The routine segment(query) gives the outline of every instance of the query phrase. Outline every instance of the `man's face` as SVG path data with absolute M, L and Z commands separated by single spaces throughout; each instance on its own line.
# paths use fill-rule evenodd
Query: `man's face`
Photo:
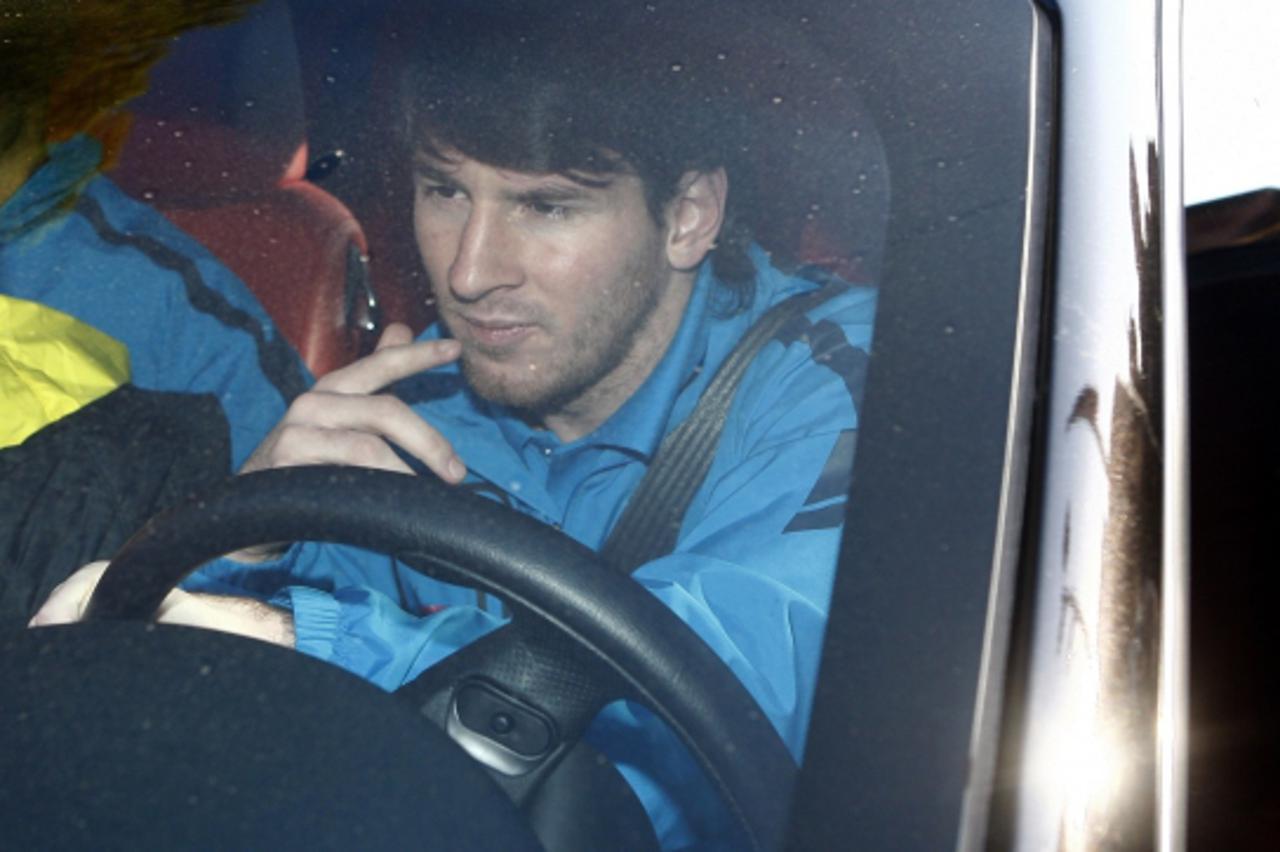
M 556 417 L 581 419 L 589 432 L 630 396 L 657 363 L 678 326 L 689 291 L 665 260 L 665 231 L 649 214 L 640 179 L 627 175 L 612 176 L 588 186 L 560 175 L 537 175 L 501 170 L 455 154 L 444 160 L 422 156 L 415 163 L 415 225 L 418 246 L 435 291 L 441 319 L 463 347 L 462 366 L 469 383 L 482 397 L 532 413 L 558 432 Z

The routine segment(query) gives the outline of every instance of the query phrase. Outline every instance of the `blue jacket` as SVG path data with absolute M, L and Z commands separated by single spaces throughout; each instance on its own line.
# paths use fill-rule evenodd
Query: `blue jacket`
M 724 659 L 759 702 L 798 759 L 802 752 L 836 559 L 875 303 L 874 290 L 859 287 L 812 310 L 805 334 L 771 343 L 758 355 L 738 391 L 709 474 L 686 514 L 675 552 L 642 567 L 634 576 L 681 617 Z M 594 433 L 564 445 L 549 431 L 532 429 L 518 415 L 472 395 L 453 364 L 401 384 L 397 391 L 450 440 L 469 469 L 469 482 L 499 490 L 509 504 L 596 549 L 603 543 L 663 437 L 688 416 L 711 377 L 749 326 L 769 307 L 816 284 L 778 271 L 756 248 L 757 288 L 750 309 L 726 316 L 723 287 L 705 264 L 678 332 L 663 359 L 639 390 Z M 294 546 L 280 562 L 253 568 L 224 561 L 209 565 L 189 588 L 254 594 L 293 609 L 298 649 L 337 664 L 389 690 L 397 688 L 443 657 L 502 622 L 499 605 L 479 601 L 475 592 L 429 580 L 384 556 L 349 547 L 309 543 Z M 588 737 L 612 757 L 642 798 L 667 849 L 718 837 L 720 816 L 672 735 L 656 729 L 643 709 L 617 704 L 605 710 Z M 423 337 L 441 334 L 434 326 Z
M 82 135 L 51 149 L 48 161 L 0 208 L 0 293 L 44 304 L 68 314 L 122 342 L 129 351 L 132 383 L 147 390 L 211 393 L 219 399 L 231 425 L 232 463 L 237 468 L 282 416 L 289 400 L 304 389 L 307 378 L 299 361 L 245 285 L 207 251 L 152 208 L 131 199 L 98 172 L 102 152 L 96 141 Z

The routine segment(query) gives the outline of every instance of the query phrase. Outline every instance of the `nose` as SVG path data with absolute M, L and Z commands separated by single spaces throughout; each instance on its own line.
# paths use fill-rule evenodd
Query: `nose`
M 457 250 L 448 272 L 448 285 L 454 296 L 461 301 L 477 301 L 494 290 L 519 286 L 523 278 L 518 261 L 516 240 L 511 227 L 502 210 L 477 204 L 472 206 L 458 238 Z

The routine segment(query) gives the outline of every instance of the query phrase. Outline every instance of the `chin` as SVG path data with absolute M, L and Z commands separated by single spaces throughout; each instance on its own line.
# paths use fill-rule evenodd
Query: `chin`
M 511 364 L 479 363 L 464 356 L 462 363 L 463 374 L 472 390 L 485 400 L 512 408 L 528 411 L 542 411 L 555 396 L 554 389 L 548 388 L 545 377 L 537 376 L 535 369 L 521 368 Z

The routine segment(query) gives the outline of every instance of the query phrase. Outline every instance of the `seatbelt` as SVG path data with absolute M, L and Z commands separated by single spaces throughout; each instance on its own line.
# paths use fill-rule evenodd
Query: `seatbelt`
M 770 309 L 749 329 L 718 370 L 687 419 L 664 438 L 646 472 L 600 552 L 603 561 L 616 570 L 629 575 L 643 564 L 673 552 L 687 508 L 707 475 L 734 396 L 750 364 L 762 348 L 791 322 L 829 299 L 850 289 L 848 283 L 831 281 L 815 290 L 789 298 Z

